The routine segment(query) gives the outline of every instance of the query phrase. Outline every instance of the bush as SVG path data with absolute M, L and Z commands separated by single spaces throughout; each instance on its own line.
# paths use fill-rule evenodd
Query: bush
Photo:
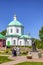
M 10 51 L 8 50 L 3 51 L 6 53 L 7 53 Z
M 20 53 L 22 54 L 20 55 L 27 55 L 28 52 L 24 51 Z
M 28 54 L 25 52 L 21 53 L 24 54 Z

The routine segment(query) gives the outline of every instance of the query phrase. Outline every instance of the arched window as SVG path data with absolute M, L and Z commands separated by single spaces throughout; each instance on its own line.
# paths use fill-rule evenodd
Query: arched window
M 11 28 L 11 32 L 12 34 L 12 30 Z
M 19 33 L 19 29 L 16 29 L 16 32 Z
M 14 40 L 14 45 L 16 45 L 16 40 Z

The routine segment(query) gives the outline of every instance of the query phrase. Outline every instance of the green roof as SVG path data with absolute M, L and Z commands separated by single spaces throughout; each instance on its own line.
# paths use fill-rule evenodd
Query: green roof
M 0 39 L 6 39 L 5 36 L 4 37 L 1 33 L 0 35 Z
M 22 26 L 23 28 L 23 26 L 18 20 L 14 20 L 12 21 L 7 25 L 10 26 Z
M 31 37 L 27 35 L 23 35 L 19 38 L 25 38 L 29 39 Z
M 16 35 L 6 35 L 6 37 L 19 37 L 21 39 L 26 39 L 24 38 L 30 39 L 30 36 L 26 35 L 18 35 L 14 34 Z
M 22 35 L 18 35 L 14 34 L 15 35 L 6 35 L 6 37 L 20 37 Z

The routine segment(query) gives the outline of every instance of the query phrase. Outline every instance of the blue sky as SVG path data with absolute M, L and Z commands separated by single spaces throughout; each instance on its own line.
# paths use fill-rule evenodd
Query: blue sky
M 18 15 L 17 16 L 17 18 L 24 26 L 24 33 L 26 34 L 30 33 L 31 35 L 31 37 L 40 38 L 38 36 L 40 28 L 43 26 L 43 0 L 0 0 L 0 33 L 1 31 L 6 29 L 8 24 L 13 20 L 14 14 Z

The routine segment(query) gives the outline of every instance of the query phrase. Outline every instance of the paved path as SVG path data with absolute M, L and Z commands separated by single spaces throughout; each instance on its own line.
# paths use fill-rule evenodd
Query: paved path
M 27 59 L 26 56 L 22 56 L 12 57 L 10 56 L 9 58 L 14 60 L 12 61 L 0 64 L 1 65 L 12 65 L 23 62 L 27 61 L 32 62 L 43 62 L 43 58 L 37 59 Z

